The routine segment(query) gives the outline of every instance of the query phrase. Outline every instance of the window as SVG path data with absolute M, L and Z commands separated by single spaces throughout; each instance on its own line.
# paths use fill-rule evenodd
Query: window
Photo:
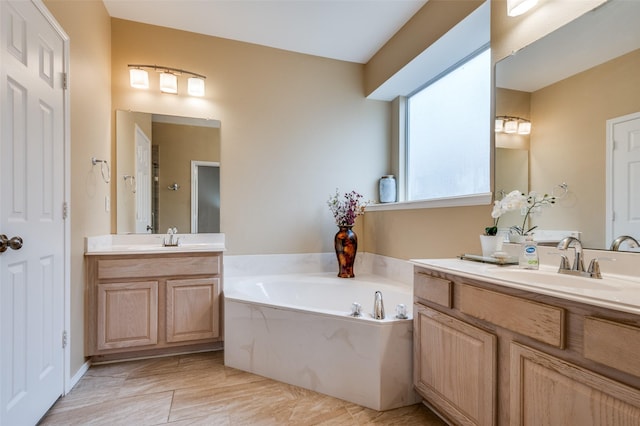
M 491 60 L 490 49 L 486 48 L 450 69 L 407 98 L 406 155 L 406 201 L 426 200 L 482 194 L 490 191 L 490 128 Z

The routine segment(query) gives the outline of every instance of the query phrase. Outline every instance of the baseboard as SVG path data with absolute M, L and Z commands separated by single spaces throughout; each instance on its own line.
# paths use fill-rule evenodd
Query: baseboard
M 69 379 L 65 385 L 64 395 L 68 394 L 84 375 L 87 372 L 91 365 L 91 361 L 87 360 L 78 370 L 74 376 Z

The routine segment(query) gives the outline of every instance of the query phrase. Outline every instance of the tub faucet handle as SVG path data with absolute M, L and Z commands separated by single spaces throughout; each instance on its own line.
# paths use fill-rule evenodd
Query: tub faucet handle
M 381 320 L 385 318 L 384 306 L 382 297 L 382 293 L 380 291 L 376 291 L 375 293 L 374 302 L 374 306 L 373 315 L 374 319 Z
M 359 317 L 362 315 L 361 312 L 361 304 L 357 302 L 353 302 L 351 308 L 351 316 L 355 317 Z

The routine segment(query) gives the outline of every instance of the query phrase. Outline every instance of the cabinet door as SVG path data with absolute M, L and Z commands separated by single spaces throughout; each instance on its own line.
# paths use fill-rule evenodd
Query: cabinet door
M 156 344 L 158 340 L 158 281 L 147 281 L 145 282 L 97 284 L 98 300 L 97 343 L 98 350 L 133 347 Z
M 414 326 L 414 385 L 427 402 L 456 424 L 465 425 L 494 425 L 496 421 L 496 336 L 463 322 L 421 305 L 417 305 Z
M 185 279 L 167 280 L 166 315 L 166 335 L 167 342 L 177 342 L 216 338 L 219 337 L 219 298 L 220 278 L 207 278 L 205 279 Z
M 511 343 L 511 380 L 510 425 L 578 425 L 582 426 L 597 425 L 637 425 L 640 421 L 640 391 L 624 385 L 562 360 L 516 343 Z

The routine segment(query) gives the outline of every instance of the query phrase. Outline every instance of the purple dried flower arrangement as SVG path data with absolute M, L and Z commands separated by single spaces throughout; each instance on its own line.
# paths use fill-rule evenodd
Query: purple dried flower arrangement
M 337 188 L 335 195 L 331 196 L 327 202 L 336 222 L 337 226 L 353 226 L 357 217 L 364 214 L 366 205 L 369 203 L 363 200 L 362 202 L 363 196 L 355 191 L 347 192 L 341 197 Z

